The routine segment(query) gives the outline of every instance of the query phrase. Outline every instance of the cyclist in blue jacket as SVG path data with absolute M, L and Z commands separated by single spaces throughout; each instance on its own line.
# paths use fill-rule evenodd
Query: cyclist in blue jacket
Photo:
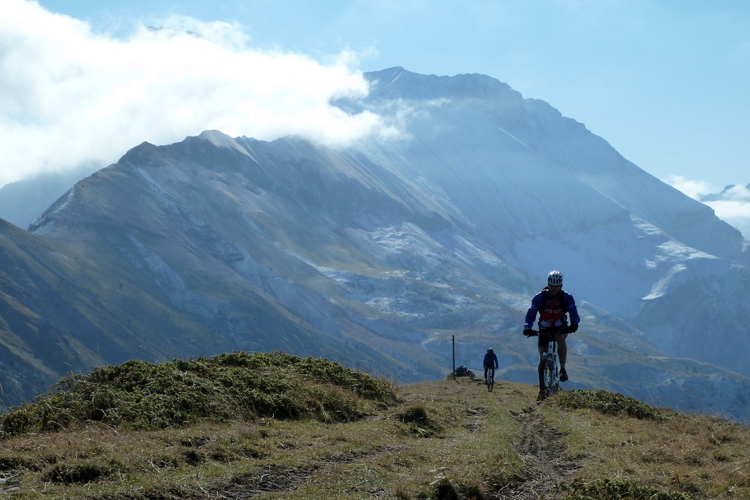
M 540 356 L 539 367 L 540 371 L 544 352 L 548 350 L 548 338 L 545 334 L 555 333 L 558 346 L 558 354 L 561 368 L 559 380 L 563 382 L 568 380 L 566 369 L 567 346 L 566 342 L 567 334 L 577 331 L 580 319 L 573 296 L 563 290 L 563 276 L 560 271 L 554 270 L 549 273 L 546 287 L 533 297 L 525 318 L 523 334 L 528 336 L 533 334 L 532 327 L 538 316 L 539 335 L 538 348 Z
M 484 374 L 485 383 L 487 382 L 488 370 L 491 368 L 497 369 L 499 367 L 497 355 L 494 352 L 493 348 L 488 348 L 483 360 Z

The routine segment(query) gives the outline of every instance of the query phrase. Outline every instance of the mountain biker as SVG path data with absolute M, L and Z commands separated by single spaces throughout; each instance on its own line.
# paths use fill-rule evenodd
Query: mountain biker
M 543 359 L 543 355 L 547 352 L 551 334 L 555 336 L 558 346 L 558 354 L 561 368 L 560 381 L 564 382 L 568 380 L 568 375 L 566 371 L 566 364 L 567 350 L 566 339 L 568 334 L 577 331 L 580 319 L 573 296 L 563 290 L 563 276 L 560 271 L 554 270 L 549 273 L 546 287 L 534 296 L 525 317 L 523 334 L 528 336 L 533 335 L 532 327 L 539 313 L 539 332 L 538 349 L 540 356 L 538 368 L 540 372 L 540 396 L 543 391 L 543 384 L 541 372 Z M 570 324 L 568 324 L 567 317 L 569 317 Z
M 485 383 L 487 382 L 488 372 L 490 368 L 496 369 L 499 367 L 497 355 L 494 352 L 493 348 L 488 348 L 483 360 L 484 374 Z

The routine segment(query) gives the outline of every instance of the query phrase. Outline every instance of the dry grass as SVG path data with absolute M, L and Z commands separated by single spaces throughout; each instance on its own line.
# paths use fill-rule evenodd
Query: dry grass
M 205 498 L 311 499 L 443 499 L 556 498 L 570 500 L 627 499 L 632 500 L 737 499 L 750 498 L 750 482 L 747 452 L 750 432 L 741 426 L 709 417 L 690 416 L 647 406 L 607 392 L 574 391 L 550 398 L 541 407 L 534 404 L 536 387 L 499 381 L 489 394 L 479 380 L 461 378 L 397 387 L 397 398 L 387 403 L 370 404 L 360 418 L 332 419 L 316 411 L 301 419 L 280 419 L 261 415 L 218 422 L 206 419 L 187 425 L 145 430 L 94 422 L 77 422 L 57 432 L 36 432 L 6 437 L 0 443 L 0 494 L 12 498 L 150 499 Z M 342 401 L 353 397 L 342 384 L 327 384 L 325 374 L 317 373 L 310 378 L 316 392 L 328 387 Z M 322 363 L 340 381 L 352 375 Z
M 569 453 L 582 459 L 582 468 L 576 476 L 587 483 L 605 478 L 617 481 L 627 481 L 661 490 L 682 493 L 689 498 L 734 499 L 750 498 L 750 457 L 747 452 L 750 446 L 750 431 L 739 424 L 708 416 L 686 415 L 663 409 L 657 409 L 664 418 L 637 418 L 621 414 L 609 415 L 590 409 L 569 410 L 561 413 L 552 406 L 546 410 L 549 420 L 559 427 L 565 435 L 564 441 Z

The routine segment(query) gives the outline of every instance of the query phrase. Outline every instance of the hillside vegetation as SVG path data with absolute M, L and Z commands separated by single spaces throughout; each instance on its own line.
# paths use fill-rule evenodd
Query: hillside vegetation
M 536 387 L 498 380 L 492 393 L 478 379 L 465 377 L 399 387 L 325 360 L 274 353 L 237 353 L 157 364 L 133 361 L 64 379 L 46 395 L 0 416 L 0 494 L 12 498 L 148 499 L 208 498 L 309 499 L 608 499 L 653 500 L 750 498 L 749 429 L 714 417 L 681 414 L 604 391 L 567 391 L 535 405 Z

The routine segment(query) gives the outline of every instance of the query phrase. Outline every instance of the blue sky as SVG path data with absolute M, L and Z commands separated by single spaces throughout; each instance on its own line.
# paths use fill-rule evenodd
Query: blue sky
M 12 7 L 35 5 L 39 10 L 72 17 L 87 31 L 78 42 L 83 52 L 87 39 L 129 42 L 143 26 L 169 26 L 181 29 L 215 30 L 224 44 L 233 44 L 233 49 L 268 55 L 275 51 L 318 63 L 329 69 L 335 66 L 350 79 L 358 72 L 401 66 L 418 73 L 445 75 L 480 72 L 507 83 L 526 97 L 542 99 L 607 140 L 627 158 L 654 175 L 675 184 L 679 177 L 686 193 L 718 191 L 726 184 L 750 184 L 750 28 L 750 2 L 743 0 L 692 1 L 688 0 L 436 0 L 297 0 L 147 0 L 3 0 Z M 273 68 L 267 71 L 290 71 L 291 63 L 283 69 Z M 55 120 L 44 114 L 35 121 Z M 142 138 L 158 144 L 161 137 Z

